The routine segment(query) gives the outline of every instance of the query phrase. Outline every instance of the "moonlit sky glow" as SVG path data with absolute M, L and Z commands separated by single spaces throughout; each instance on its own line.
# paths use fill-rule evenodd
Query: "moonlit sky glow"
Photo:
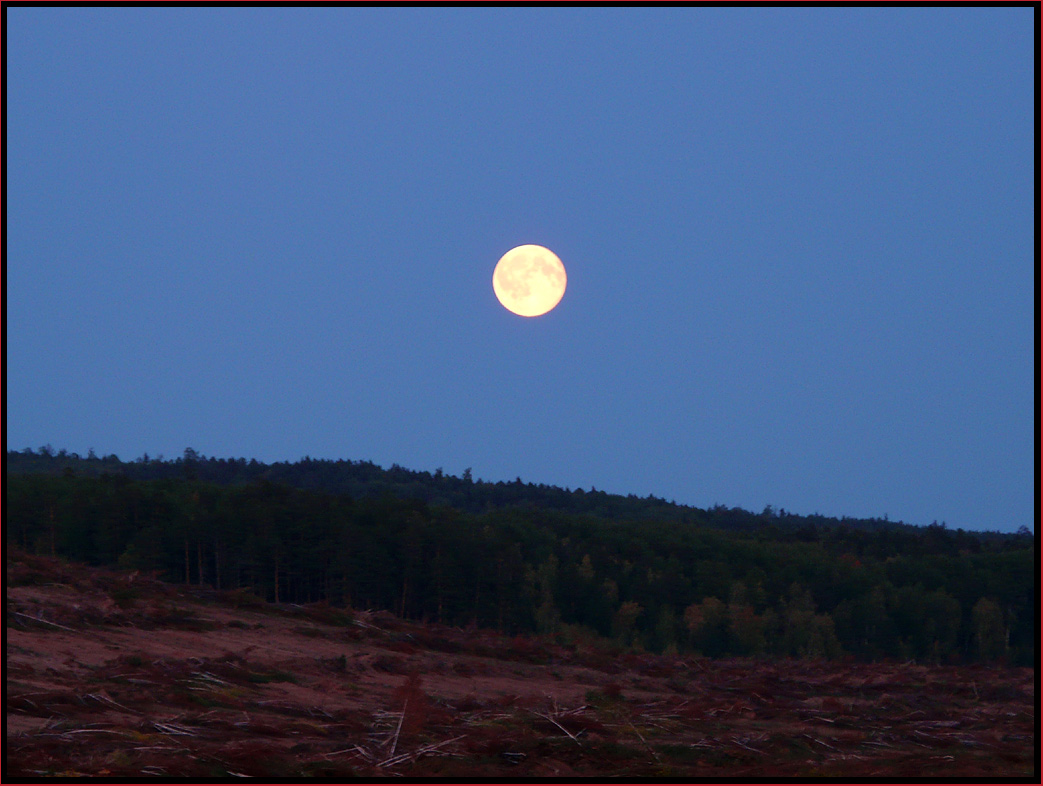
M 656 496 L 689 504 L 857 516 L 1007 531 L 1034 524 L 1035 177 L 1033 7 L 581 8 L 7 7 L 6 447 L 177 457 L 188 445 L 206 455 L 294 461 L 304 456 L 359 459 L 491 480 L 515 480 Z M 540 319 L 519 319 L 502 308 L 490 290 L 491 269 L 505 250 L 527 242 L 552 248 L 568 268 L 568 294 Z

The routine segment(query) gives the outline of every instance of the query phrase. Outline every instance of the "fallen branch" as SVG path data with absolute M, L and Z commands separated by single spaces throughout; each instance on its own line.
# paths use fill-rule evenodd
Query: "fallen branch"
M 121 736 L 127 736 L 126 732 L 105 729 L 101 729 L 87 728 L 89 729 L 67 730 L 55 734 L 39 735 L 42 736 L 57 736 L 61 737 L 72 734 L 91 733 L 113 734 Z
M 370 760 L 374 759 L 371 753 L 360 746 L 356 745 L 349 748 L 339 750 L 323 754 L 321 755 L 324 757 L 328 757 L 354 752 L 361 754 L 365 758 Z
M 101 703 L 104 703 L 133 714 L 141 714 L 139 711 L 133 710 L 118 703 L 103 694 L 96 694 L 90 693 L 85 696 Z
M 403 724 L 406 713 L 406 709 L 408 704 L 408 696 L 406 696 L 400 718 L 396 729 L 394 738 L 390 753 L 392 757 L 394 756 L 401 729 Z
M 36 622 L 54 627 L 74 633 L 78 633 L 78 631 L 68 627 L 37 617 L 19 612 L 13 611 L 11 613 L 16 616 L 31 620 Z
M 548 715 L 536 712 L 533 713 L 547 720 L 562 730 L 565 734 L 579 745 L 582 746 L 576 735 L 575 735 L 570 732 L 553 718 Z
M 172 724 L 153 722 L 152 725 L 160 731 L 168 734 L 180 736 L 197 736 L 195 733 L 183 727 Z
M 392 757 L 376 765 L 381 768 L 398 764 L 410 759 L 414 759 L 434 752 L 444 746 L 462 739 L 468 735 L 460 735 L 460 736 L 424 747 L 411 752 Z M 453 755 L 444 753 L 442 755 Z
M 652 754 L 658 763 L 662 763 L 661 759 L 658 754 L 647 742 L 640 732 L 628 718 L 626 722 Z
M 813 737 L 808 734 L 803 734 L 803 736 L 823 746 L 835 751 L 837 748 L 823 741 Z
M 356 618 L 352 620 L 352 624 L 360 627 L 377 631 L 386 635 L 389 633 L 388 631 L 379 627 L 362 621 Z
M 751 747 L 745 744 L 736 738 L 732 738 L 732 742 L 740 747 L 758 754 L 761 755 L 767 755 L 765 752 Z

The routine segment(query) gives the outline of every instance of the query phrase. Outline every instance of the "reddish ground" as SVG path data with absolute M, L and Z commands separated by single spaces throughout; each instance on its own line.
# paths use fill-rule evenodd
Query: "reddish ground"
M 1033 670 L 996 667 L 702 659 L 618 653 L 595 645 L 567 647 L 543 641 L 401 621 L 388 614 L 266 604 L 246 595 L 167 585 L 150 578 L 11 553 L 7 555 L 6 780 L 60 776 L 213 778 L 234 775 L 292 778 L 406 777 L 699 779 L 706 778 L 929 778 L 941 782 L 964 778 L 1034 777 L 1035 697 Z

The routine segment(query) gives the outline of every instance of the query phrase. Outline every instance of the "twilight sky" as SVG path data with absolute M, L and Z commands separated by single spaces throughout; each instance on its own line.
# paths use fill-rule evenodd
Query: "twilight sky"
M 1034 12 L 1033 8 L 7 8 L 6 342 L 7 447 L 177 457 L 188 445 L 207 455 L 293 461 L 307 455 L 513 480 L 663 497 L 687 504 L 857 516 L 1007 531 L 1034 524 Z M 552 248 L 567 266 L 568 291 L 554 312 L 532 319 L 511 315 L 494 297 L 490 276 L 502 253 L 525 242 Z

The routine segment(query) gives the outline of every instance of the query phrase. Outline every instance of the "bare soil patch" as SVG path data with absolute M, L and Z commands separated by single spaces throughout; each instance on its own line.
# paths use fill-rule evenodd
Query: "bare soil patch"
M 867 778 L 1030 778 L 1036 776 L 1034 676 L 1032 670 L 979 665 L 867 664 L 653 656 L 404 621 L 386 613 L 266 604 L 247 595 L 165 584 L 149 577 L 92 568 L 25 554 L 7 554 L 6 649 L 6 777 L 217 778 L 239 775 L 274 778 L 473 777 L 494 779 L 549 778 Z

